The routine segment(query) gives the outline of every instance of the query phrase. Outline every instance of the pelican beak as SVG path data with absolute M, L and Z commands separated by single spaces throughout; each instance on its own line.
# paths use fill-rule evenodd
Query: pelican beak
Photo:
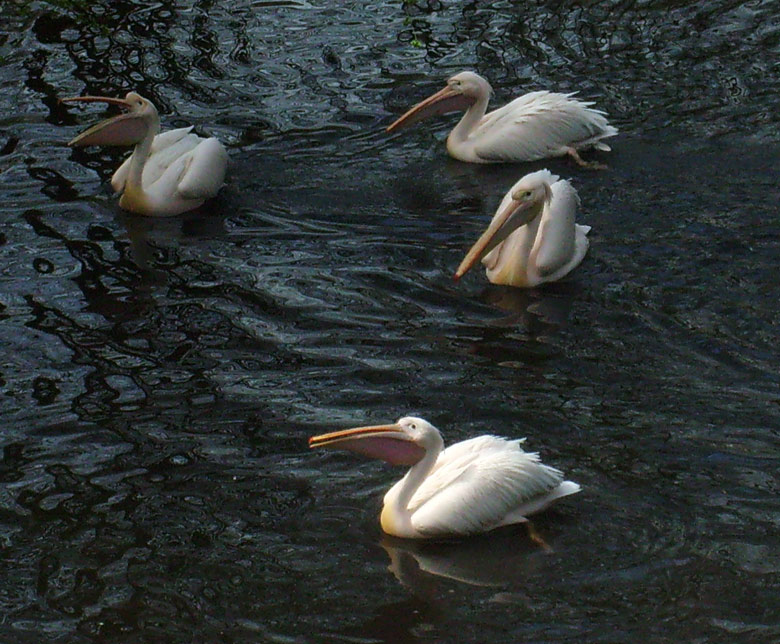
M 101 102 L 116 105 L 129 110 L 131 106 L 126 100 L 111 97 L 93 96 L 81 96 L 77 97 L 71 97 L 60 99 L 60 102 L 65 103 L 70 103 L 83 102 L 87 103 L 92 102 Z
M 449 112 L 467 109 L 471 105 L 472 101 L 461 93 L 448 86 L 416 105 L 409 110 L 385 129 L 388 133 L 413 124 L 430 117 Z
M 529 202 L 522 202 L 512 199 L 506 207 L 495 216 L 486 230 L 468 252 L 460 264 L 454 276 L 455 281 L 459 279 L 472 268 L 475 263 L 480 260 L 519 227 L 529 222 L 533 217 L 534 212 Z
M 142 117 L 131 113 L 126 113 L 104 120 L 80 134 L 68 143 L 69 146 L 105 145 L 134 145 L 144 138 L 148 130 L 148 126 Z M 124 100 L 110 97 L 92 96 L 83 96 L 60 99 L 62 103 L 75 103 L 82 102 L 86 103 L 99 102 L 115 105 L 127 110 L 131 110 L 131 104 Z
M 310 448 L 322 447 L 340 449 L 344 449 L 373 458 L 378 458 L 395 465 L 412 465 L 418 462 L 425 454 L 425 449 L 415 443 L 409 435 L 397 424 L 388 424 L 353 428 L 310 437 L 308 443 Z

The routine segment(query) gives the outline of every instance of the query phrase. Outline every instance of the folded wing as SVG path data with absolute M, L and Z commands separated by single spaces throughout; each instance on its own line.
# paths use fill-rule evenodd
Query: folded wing
M 590 140 L 594 141 L 618 132 L 610 127 L 603 113 L 589 107 L 590 103 L 579 101 L 570 95 L 543 91 L 525 94 L 502 107 L 485 115 L 473 135 L 480 141 L 475 149 L 478 156 L 488 161 L 530 161 L 564 154 L 566 147 Z
M 178 192 L 185 199 L 206 199 L 215 195 L 223 185 L 227 164 L 227 153 L 223 145 L 215 138 L 209 138 L 202 141 L 192 152 L 178 185 Z
M 491 436 L 484 436 L 456 445 L 457 450 L 449 454 L 451 447 L 443 452 L 444 461 L 436 467 L 416 492 L 410 503 L 413 527 L 425 536 L 479 533 L 503 525 L 507 517 L 529 501 L 550 494 L 563 480 L 562 473 L 556 469 L 542 464 L 537 454 L 523 452 L 519 442 Z

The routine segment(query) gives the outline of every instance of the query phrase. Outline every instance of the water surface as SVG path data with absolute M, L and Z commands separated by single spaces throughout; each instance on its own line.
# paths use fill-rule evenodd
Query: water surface
M 89 642 L 768 642 L 780 638 L 780 480 L 780 405 L 778 288 L 780 123 L 780 11 L 773 2 L 681 1 L 386 3 L 71 1 L 5 2 L 0 27 L 0 334 L 0 448 L 0 632 L 4 641 Z M 347 454 L 308 452 L 308 435 L 359 424 L 390 421 L 409 412 L 427 417 L 452 442 L 485 432 L 521 438 L 585 489 L 533 521 L 546 550 L 520 526 L 462 542 L 412 544 L 382 536 L 377 523 L 383 491 L 403 473 Z M 565 160 L 489 167 L 462 164 L 446 157 L 443 141 L 453 116 L 389 137 L 382 130 L 402 111 L 466 67 L 488 77 L 497 104 L 530 89 L 575 90 L 607 111 L 619 129 L 605 172 L 585 172 Z M 116 149 L 69 150 L 63 143 L 108 112 L 64 108 L 57 98 L 85 93 L 121 95 L 132 88 L 156 102 L 166 128 L 190 124 L 225 141 L 232 159 L 226 189 L 199 211 L 168 220 L 151 220 L 120 212 L 107 180 L 126 152 Z M 508 188 L 523 173 L 544 167 L 571 179 L 583 198 L 581 221 L 593 227 L 587 260 L 565 281 L 529 291 L 491 286 L 479 270 L 455 284 L 450 276 Z

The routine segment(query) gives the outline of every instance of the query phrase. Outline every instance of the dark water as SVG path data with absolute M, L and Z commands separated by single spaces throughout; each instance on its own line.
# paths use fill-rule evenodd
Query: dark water
M 771 642 L 780 640 L 780 348 L 780 253 L 780 8 L 775 1 L 430 2 L 164 2 L 109 0 L 3 0 L 0 10 L 0 412 L 0 639 L 5 642 Z M 402 472 L 348 455 L 309 453 L 307 435 L 358 424 L 389 421 L 410 412 L 430 419 L 450 442 L 489 432 L 521 437 L 585 489 L 533 522 L 551 550 L 541 549 L 521 526 L 460 543 L 411 544 L 382 537 L 377 520 L 383 492 Z M 468 166 L 445 157 L 443 142 L 453 117 L 388 138 L 382 127 L 452 73 L 468 67 L 490 78 L 499 103 L 526 89 L 551 88 L 597 100 L 620 128 L 606 173 L 587 172 L 564 161 L 497 167 Z M 62 108 L 56 98 L 81 93 L 121 94 L 132 88 L 155 101 L 166 128 L 190 123 L 228 144 L 231 160 L 228 187 L 201 211 L 161 222 L 122 214 L 107 184 L 123 150 L 71 151 L 62 144 L 102 112 Z M 521 174 L 545 166 L 572 179 L 583 200 L 582 221 L 593 226 L 589 256 L 569 279 L 542 289 L 523 291 L 490 286 L 480 270 L 456 284 L 449 277 L 506 190 Z

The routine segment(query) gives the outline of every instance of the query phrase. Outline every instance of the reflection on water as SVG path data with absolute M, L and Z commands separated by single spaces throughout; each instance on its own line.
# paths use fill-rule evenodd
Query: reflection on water
M 495 587 L 510 585 L 521 586 L 529 571 L 538 568 L 537 559 L 551 549 L 545 542 L 544 547 L 526 535 L 529 526 L 525 524 L 510 530 L 500 530 L 484 536 L 449 542 L 418 542 L 394 538 L 384 535 L 380 544 L 390 558 L 389 569 L 400 583 L 422 598 L 433 599 L 435 595 L 435 577 L 442 578 L 476 586 Z
M 225 236 L 225 217 L 215 208 L 208 206 L 207 217 L 200 209 L 176 218 L 159 218 L 143 217 L 123 212 L 118 213 L 117 219 L 125 229 L 130 245 L 130 253 L 138 267 L 162 279 L 166 279 L 167 273 L 163 268 L 157 269 L 156 266 L 166 266 L 166 255 L 189 238 L 202 239 L 217 239 Z
M 777 372 L 778 141 L 777 2 L 734 1 L 383 3 L 72 1 L 4 2 L 0 36 L 0 390 L 0 574 L 3 641 L 357 641 L 388 642 L 649 641 L 765 642 L 777 640 L 780 382 Z M 552 552 L 536 546 L 521 527 L 458 543 L 412 544 L 381 539 L 377 520 L 382 494 L 402 472 L 335 454 L 308 453 L 309 434 L 416 413 L 444 428 L 447 444 L 486 432 L 523 437 L 584 486 L 582 495 L 533 522 Z M 551 88 L 597 100 L 621 129 L 606 173 L 584 172 L 563 161 L 478 168 L 447 158 L 442 141 L 456 117 L 445 117 L 396 137 L 383 132 L 396 115 L 453 73 L 469 67 L 491 80 L 499 105 L 523 90 Z M 160 222 L 120 212 L 107 182 L 126 149 L 69 150 L 64 144 L 93 118 L 65 110 L 57 98 L 84 93 L 119 95 L 132 88 L 156 102 L 165 128 L 189 124 L 228 143 L 231 162 L 226 189 L 196 212 Z M 481 270 L 454 284 L 451 273 L 518 175 L 543 167 L 572 180 L 582 199 L 582 222 L 592 226 L 590 253 L 575 273 L 560 283 L 528 291 L 489 286 Z

